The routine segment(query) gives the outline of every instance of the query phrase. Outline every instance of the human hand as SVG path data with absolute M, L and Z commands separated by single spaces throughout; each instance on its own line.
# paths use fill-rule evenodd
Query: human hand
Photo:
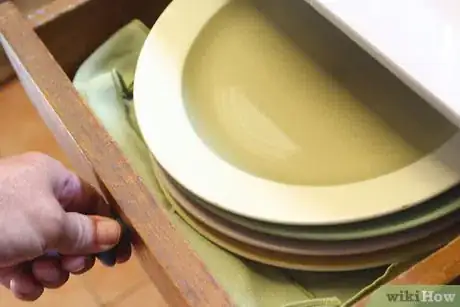
M 38 300 L 45 288 L 53 289 L 58 288 L 65 284 L 69 278 L 69 274 L 83 274 L 95 264 L 94 254 L 112 249 L 121 239 L 121 227 L 117 222 L 104 216 L 108 215 L 108 206 L 104 206 L 101 198 L 90 186 L 81 182 L 77 176 L 69 171 L 59 162 L 45 155 L 37 153 L 30 153 L 0 161 L 0 284 L 10 289 L 17 298 L 28 301 Z M 131 248 L 128 244 L 119 248 L 117 252 L 117 263 L 125 262 L 130 258 Z M 60 257 L 51 256 L 46 254 L 53 251 L 58 252 Z

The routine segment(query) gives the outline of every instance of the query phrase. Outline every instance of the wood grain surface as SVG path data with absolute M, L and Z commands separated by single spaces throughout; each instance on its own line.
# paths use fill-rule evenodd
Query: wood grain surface
M 231 306 L 228 296 L 219 286 L 196 255 L 171 224 L 165 212 L 155 201 L 141 180 L 135 174 L 120 150 L 78 95 L 67 76 L 33 30 L 33 24 L 24 18 L 14 5 L 8 2 L 0 5 L 0 19 L 1 43 L 18 77 L 32 102 L 71 160 L 76 171 L 106 195 L 109 200 L 113 197 L 113 206 L 131 228 L 135 230 L 134 243 L 140 257 L 142 266 L 170 305 L 175 307 L 188 306 L 206 307 Z
M 388 285 L 438 285 L 449 284 L 455 281 L 460 274 L 460 236 L 447 245 L 399 275 L 388 283 Z M 354 307 L 365 307 L 370 299 L 370 295 L 355 303 Z

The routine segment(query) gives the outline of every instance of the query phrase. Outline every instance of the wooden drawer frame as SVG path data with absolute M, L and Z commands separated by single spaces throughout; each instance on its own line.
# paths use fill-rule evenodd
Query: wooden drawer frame
M 133 243 L 144 269 L 170 306 L 222 307 L 232 305 L 227 293 L 220 287 L 199 258 L 177 231 L 127 161 L 118 147 L 79 96 L 70 80 L 79 64 L 99 45 L 120 27 L 134 18 L 139 18 L 150 26 L 171 0 L 55 0 L 35 14 L 23 15 L 11 1 L 0 1 L 0 42 L 7 56 L 0 59 L 0 80 L 4 81 L 13 76 L 13 69 L 30 99 L 82 178 L 95 186 L 134 231 Z M 429 285 L 450 283 L 460 275 L 460 238 L 443 247 L 390 282 L 394 284 L 424 284 Z M 366 306 L 364 299 L 355 306 Z

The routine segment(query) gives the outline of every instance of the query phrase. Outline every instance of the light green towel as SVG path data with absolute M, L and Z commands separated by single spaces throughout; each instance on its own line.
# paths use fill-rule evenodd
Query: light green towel
M 147 34 L 148 30 L 141 22 L 135 21 L 120 31 L 105 44 L 98 49 L 81 67 L 75 76 L 74 83 L 77 89 L 99 119 L 123 151 L 130 162 L 154 195 L 159 204 L 163 204 L 169 206 L 161 193 L 154 176 L 150 162 L 149 152 L 142 140 L 130 123 L 130 112 L 127 107 L 126 101 L 123 97 L 122 84 L 132 84 L 134 76 L 134 71 L 137 58 Z M 308 300 L 313 297 L 276 269 L 248 263 L 215 246 L 195 232 L 176 215 L 172 211 L 171 219 L 199 255 L 220 284 L 226 289 L 236 305 L 241 306 L 279 307 L 294 301 Z M 118 76 L 122 76 L 123 82 L 119 81 Z
M 133 167 L 159 203 L 169 210 L 171 220 L 196 252 L 216 279 L 229 294 L 235 305 L 247 307 L 336 307 L 342 305 L 336 296 L 344 300 L 348 299 L 379 277 L 384 272 L 381 270 L 372 270 L 364 272 L 326 274 L 288 271 L 254 263 L 240 258 L 216 246 L 189 227 L 174 211 L 162 193 L 156 180 L 150 161 L 150 154 L 141 136 L 134 116 L 132 100 L 132 88 L 136 63 L 141 49 L 149 31 L 147 27 L 138 21 L 133 21 L 115 34 L 83 63 L 74 79 L 74 85 L 97 117 L 120 147 Z M 364 289 L 364 295 L 399 270 L 393 268 L 375 284 Z M 300 282 L 309 289 L 313 289 L 314 296 L 296 281 Z M 357 299 L 359 295 L 353 298 L 351 302 Z M 315 296 L 332 298 L 315 298 Z

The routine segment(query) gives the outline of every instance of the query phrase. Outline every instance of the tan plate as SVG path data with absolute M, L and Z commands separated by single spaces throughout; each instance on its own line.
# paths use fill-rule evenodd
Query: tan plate
M 155 24 L 141 52 L 136 73 L 134 95 L 136 114 L 140 128 L 149 148 L 168 173 L 183 186 L 211 204 L 235 214 L 262 221 L 293 225 L 327 225 L 360 221 L 389 214 L 425 201 L 445 191 L 460 182 L 460 135 L 457 129 L 335 28 L 325 21 L 303 0 L 282 1 L 276 0 L 174 0 Z
M 443 218 L 414 229 L 385 236 L 370 239 L 337 241 L 299 240 L 286 238 L 263 234 L 251 230 L 241 226 L 212 213 L 194 202 L 179 190 L 177 188 L 166 173 L 162 170 L 152 157 L 152 160 L 157 178 L 175 201 L 177 205 L 182 207 L 188 215 L 193 217 L 194 219 L 221 234 L 230 238 L 255 247 L 264 249 L 298 255 L 334 256 L 343 255 L 354 255 L 374 252 L 396 247 L 417 241 L 423 239 L 440 232 L 451 226 L 459 220 L 460 216 L 458 213 Z
M 450 227 L 440 232 L 418 241 L 382 251 L 355 255 L 329 256 L 298 255 L 265 249 L 256 247 L 231 238 L 202 223 L 187 213 L 175 200 L 166 186 L 164 181 L 159 177 L 159 182 L 165 195 L 176 211 L 189 225 L 206 238 L 225 249 L 242 257 L 262 263 L 283 268 L 308 271 L 329 272 L 348 271 L 366 269 L 404 261 L 411 258 L 431 251 L 444 245 L 454 238 L 459 234 L 459 228 L 455 225 Z
M 162 181 L 164 186 L 170 193 L 178 205 L 182 207 L 188 215 L 192 216 L 196 220 L 221 234 L 233 239 L 255 247 L 273 251 L 278 251 L 291 254 L 302 255 L 332 256 L 361 254 L 374 252 L 396 247 L 423 239 L 440 232 L 446 229 L 459 221 L 460 217 L 458 213 L 451 215 L 424 225 L 420 227 L 406 231 L 384 236 L 368 239 L 341 241 L 337 241 L 299 240 L 273 236 L 259 233 L 243 227 L 212 213 L 199 205 L 194 203 L 178 190 L 170 180 L 162 174 L 157 175 Z
M 452 215 L 460 213 L 460 187 L 457 186 L 419 205 L 385 216 L 360 222 L 334 225 L 319 226 L 315 225 L 303 226 L 291 226 L 280 224 L 266 223 L 252 219 L 249 219 L 229 213 L 207 203 L 180 185 L 169 176 L 168 179 L 177 188 L 182 195 L 186 195 L 190 201 L 217 216 L 232 223 L 255 232 L 272 236 L 300 240 L 331 241 L 349 241 L 375 238 L 408 231 L 412 229 L 421 228 L 438 220 L 446 219 L 447 215 Z

